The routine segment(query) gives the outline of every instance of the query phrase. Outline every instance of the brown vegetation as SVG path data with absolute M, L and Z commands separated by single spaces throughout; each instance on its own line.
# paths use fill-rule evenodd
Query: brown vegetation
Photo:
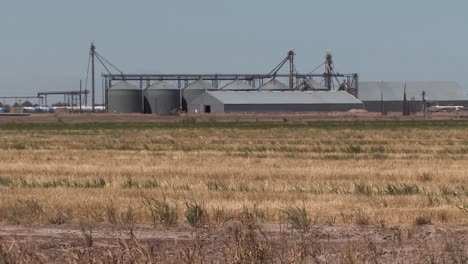
M 284 209 L 293 206 L 303 205 L 315 224 L 350 224 L 413 225 L 418 217 L 429 217 L 433 224 L 468 223 L 467 215 L 459 208 L 468 204 L 467 176 L 468 133 L 463 129 L 450 129 L 446 130 L 421 128 L 383 129 L 324 129 L 278 125 L 267 129 L 231 128 L 206 128 L 86 129 L 3 130 L 0 145 L 0 185 L 1 191 L 0 222 L 20 224 L 75 223 L 85 220 L 97 223 L 153 223 L 156 219 L 147 201 L 164 199 L 178 224 L 185 224 L 186 201 L 195 201 L 206 209 L 207 221 L 212 225 L 215 217 L 232 218 L 244 211 L 252 211 L 259 219 L 269 222 L 280 222 L 287 219 Z
M 432 226 L 461 226 L 465 237 L 468 220 L 468 161 L 468 135 L 464 126 L 447 123 L 431 125 L 392 125 L 353 123 L 345 125 L 301 123 L 219 125 L 194 122 L 183 125 L 149 125 L 121 124 L 69 125 L 65 124 L 0 127 L 0 221 L 5 225 L 36 225 L 79 226 L 86 250 L 69 252 L 69 256 L 77 262 L 97 254 L 93 226 L 107 224 L 128 227 L 152 225 L 156 228 L 218 228 L 230 234 L 230 240 L 210 242 L 224 244 L 222 259 L 227 263 L 264 263 L 283 259 L 293 260 L 278 263 L 298 263 L 305 258 L 312 263 L 320 263 L 329 254 L 331 259 L 347 263 L 369 262 L 381 256 L 374 241 L 340 244 L 336 250 L 328 253 L 310 237 L 316 226 L 354 226 L 363 230 L 378 226 L 380 232 L 390 232 L 392 226 L 411 229 Z M 119 244 L 123 248 L 107 255 L 109 263 L 115 258 L 141 261 L 164 262 L 164 255 L 151 253 L 151 247 L 143 246 L 134 237 Z M 178 262 L 199 263 L 208 253 L 200 248 L 210 245 L 193 238 L 187 246 L 177 246 Z M 0 245 L 0 256 L 15 258 L 17 253 L 34 261 L 40 258 L 31 246 L 9 241 Z M 291 238 L 282 237 L 284 232 L 271 232 L 264 226 L 285 224 L 298 232 Z M 421 256 L 437 257 L 422 249 Z M 279 256 L 278 248 L 289 250 Z M 256 256 L 247 249 L 254 247 Z M 406 235 L 410 241 L 412 235 L 409 230 Z M 467 249 L 457 244 L 460 252 Z M 293 245 L 281 246 L 292 241 Z

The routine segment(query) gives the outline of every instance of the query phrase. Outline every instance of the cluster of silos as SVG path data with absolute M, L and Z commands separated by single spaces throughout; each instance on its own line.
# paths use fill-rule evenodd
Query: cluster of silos
M 187 105 L 195 99 L 207 91 L 214 91 L 218 90 L 208 82 L 203 80 L 199 80 L 193 82 L 182 90 L 171 83 L 166 81 L 158 81 L 147 88 L 143 90 L 132 84 L 127 81 L 122 81 L 112 86 L 108 90 L 108 112 L 115 113 L 143 113 L 163 115 L 168 115 L 173 114 L 181 109 L 187 112 Z M 280 91 L 289 90 L 288 86 L 277 80 L 273 79 L 259 88 L 255 88 L 245 81 L 235 80 L 227 84 L 219 90 L 224 91 L 252 91 L 256 90 L 275 91 Z
M 132 84 L 126 81 L 122 81 L 108 88 L 108 112 L 115 113 L 149 113 L 161 115 L 167 115 L 172 114 L 179 110 L 181 103 L 180 90 L 176 86 L 164 81 L 160 81 L 155 83 L 143 91 L 143 90 Z

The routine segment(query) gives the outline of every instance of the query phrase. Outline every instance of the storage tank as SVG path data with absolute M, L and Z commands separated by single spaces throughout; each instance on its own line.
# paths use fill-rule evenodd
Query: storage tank
M 310 79 L 305 81 L 305 90 L 326 90 L 326 88 L 320 83 L 312 79 Z
M 126 81 L 122 81 L 110 87 L 108 91 L 108 112 L 115 113 L 142 113 L 142 90 Z
M 217 90 L 212 85 L 207 82 L 203 80 L 199 80 L 194 82 L 185 88 L 183 90 L 183 108 L 186 112 L 187 108 L 187 105 L 193 100 L 202 94 L 207 90 Z
M 228 91 L 226 90 L 243 91 L 254 90 L 254 88 L 247 83 L 243 81 L 237 80 L 234 81 L 228 84 L 219 90 Z
M 145 93 L 147 102 L 147 108 L 145 112 L 154 114 L 163 115 L 167 115 L 175 113 L 180 107 L 180 90 L 176 86 L 165 81 L 160 81 L 147 88 Z
M 258 89 L 261 90 L 275 90 L 279 91 L 284 90 L 289 90 L 289 87 L 287 86 L 283 83 L 275 79 L 272 79 L 272 80 L 266 83 Z

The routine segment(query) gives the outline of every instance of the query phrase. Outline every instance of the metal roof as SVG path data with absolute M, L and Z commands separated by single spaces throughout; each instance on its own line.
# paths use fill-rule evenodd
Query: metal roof
M 344 91 L 269 91 L 207 91 L 206 93 L 214 98 L 224 104 L 362 104 L 362 102 L 350 94 Z
M 213 86 L 206 81 L 202 80 L 199 80 L 192 83 L 184 89 L 185 89 L 192 90 L 190 89 L 199 90 L 217 90 Z
M 234 80 L 219 90 L 253 90 L 254 88 L 247 83 L 243 81 L 239 80 Z
M 153 89 L 164 90 L 180 90 L 176 86 L 172 84 L 167 82 L 168 81 L 158 81 L 146 89 L 155 90 Z
M 450 81 L 430 81 L 426 82 L 406 82 L 406 91 L 408 101 L 413 97 L 418 101 L 422 101 L 422 93 L 425 92 L 427 101 L 453 101 L 468 100 L 468 98 L 465 94 L 463 88 L 458 83 Z M 403 101 L 405 82 L 395 82 L 363 81 L 359 83 L 358 97 L 361 101 L 381 101 L 381 93 L 383 93 L 383 101 Z
M 140 88 L 126 81 L 120 81 L 120 82 L 110 87 L 111 90 L 140 90 Z
M 266 83 L 257 90 L 289 90 L 289 87 L 283 83 L 275 79 L 272 79 L 272 80 Z

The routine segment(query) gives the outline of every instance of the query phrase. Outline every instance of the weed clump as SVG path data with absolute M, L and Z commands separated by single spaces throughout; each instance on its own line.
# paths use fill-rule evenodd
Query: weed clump
M 430 217 L 424 216 L 420 216 L 415 219 L 415 224 L 419 226 L 426 225 L 431 225 L 432 223 L 432 221 Z
M 291 225 L 292 229 L 295 229 L 305 233 L 309 231 L 312 224 L 311 220 L 308 215 L 305 205 L 300 206 L 291 206 L 283 210 L 283 211 L 286 215 L 288 223 Z
M 93 228 L 91 223 L 80 222 L 80 229 L 83 236 L 83 240 L 85 247 L 89 247 L 89 248 L 93 247 Z
M 150 198 L 148 197 L 143 197 L 143 202 L 150 212 L 152 219 L 153 223 L 155 226 L 159 223 L 167 227 L 173 226 L 177 223 L 178 217 L 177 208 L 169 203 L 165 196 L 161 199 Z
M 70 209 L 66 209 L 68 210 L 61 210 L 59 211 L 54 215 L 49 218 L 49 223 L 53 225 L 62 225 L 69 221 L 71 218 L 72 214 Z
M 224 253 L 225 259 L 225 263 L 243 263 L 254 263 L 258 264 L 263 263 L 275 263 L 275 251 L 272 243 L 261 229 L 254 222 L 248 221 L 243 221 L 231 228 L 230 233 L 231 235 L 232 243 L 227 243 L 227 249 Z
M 361 226 L 365 226 L 370 224 L 370 217 L 367 213 L 360 209 L 355 211 L 355 224 Z
M 185 214 L 186 219 L 190 226 L 195 227 L 199 227 L 206 223 L 208 216 L 206 209 L 199 203 L 193 200 L 190 200 L 185 202 L 186 209 Z

